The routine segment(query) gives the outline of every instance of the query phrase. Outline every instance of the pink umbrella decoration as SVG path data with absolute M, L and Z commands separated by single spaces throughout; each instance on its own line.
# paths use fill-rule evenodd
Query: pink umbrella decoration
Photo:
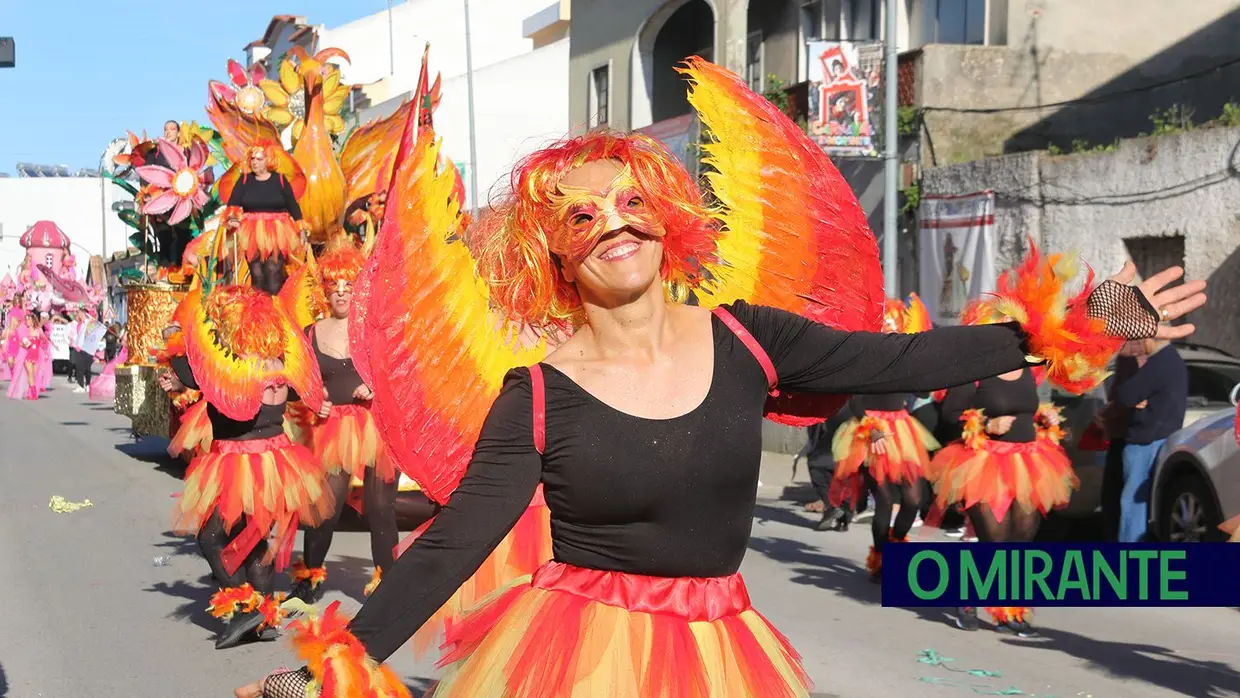
M 207 159 L 207 148 L 200 139 L 195 138 L 189 150 L 188 158 L 177 144 L 161 138 L 158 143 L 159 152 L 169 166 L 147 165 L 137 168 L 138 175 L 155 189 L 153 195 L 141 206 L 141 212 L 150 215 L 158 215 L 170 212 L 168 225 L 175 225 L 184 220 L 194 211 L 201 209 L 209 200 L 203 167 Z

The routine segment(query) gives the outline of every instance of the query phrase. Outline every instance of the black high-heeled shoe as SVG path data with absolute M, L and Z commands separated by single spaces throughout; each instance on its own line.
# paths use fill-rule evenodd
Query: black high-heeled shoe
M 246 641 L 255 641 L 261 639 L 258 631 L 264 621 L 262 613 L 256 610 L 248 613 L 234 615 L 229 621 L 216 640 L 214 647 L 218 650 L 231 648 L 239 645 Z

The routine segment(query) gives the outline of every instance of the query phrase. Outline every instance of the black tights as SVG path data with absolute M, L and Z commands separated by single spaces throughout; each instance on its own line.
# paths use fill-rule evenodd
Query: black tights
M 378 477 L 374 467 L 368 467 L 364 474 L 363 504 L 371 538 L 372 558 L 376 566 L 385 570 L 390 569 L 394 559 L 394 550 L 398 542 L 395 502 L 398 490 L 398 478 L 386 483 Z M 328 477 L 328 486 L 334 496 L 335 508 L 331 516 L 318 527 L 306 531 L 304 537 L 304 556 L 306 566 L 312 568 L 323 567 L 340 517 L 346 504 L 351 476 L 343 472 Z
M 864 471 L 867 489 L 874 495 L 875 505 L 871 527 L 875 550 L 881 551 L 890 536 L 898 540 L 904 539 L 908 534 L 920 510 L 922 489 L 920 480 L 910 483 L 887 483 L 880 486 L 867 467 Z M 901 506 L 893 524 L 892 519 L 893 505 L 897 503 Z
M 998 521 L 987 504 L 979 504 L 967 509 L 966 513 L 980 542 L 1029 542 L 1033 540 L 1042 521 L 1042 514 L 1036 510 L 1025 510 L 1019 504 L 1013 503 L 1002 521 Z
M 197 539 L 201 552 L 211 569 L 214 578 L 222 587 L 237 587 L 248 582 L 257 591 L 265 595 L 270 594 L 274 588 L 274 569 L 272 563 L 263 561 L 268 550 L 268 542 L 262 539 L 246 558 L 241 566 L 231 575 L 226 571 L 223 561 L 223 553 L 228 544 L 245 529 L 246 523 L 244 518 L 235 525 L 232 531 L 228 530 L 218 512 L 213 512 L 198 533 Z
M 252 286 L 269 294 L 274 295 L 278 294 L 287 278 L 285 267 L 286 260 L 282 254 L 273 254 L 264 259 L 258 256 L 249 260 L 249 267 Z

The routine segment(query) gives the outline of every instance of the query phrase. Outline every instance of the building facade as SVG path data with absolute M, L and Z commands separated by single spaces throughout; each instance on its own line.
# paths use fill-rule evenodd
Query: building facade
M 335 28 L 311 25 L 304 17 L 276 16 L 261 38 L 247 47 L 247 56 L 272 68 L 296 44 L 311 53 L 330 47 L 344 49 L 351 61 L 339 61 L 343 82 L 355 85 L 348 110 L 358 124 L 390 114 L 415 91 L 424 47 L 430 43 L 430 72 L 442 77 L 442 99 L 436 115 L 436 131 L 443 141 L 443 152 L 463 170 L 470 207 L 503 190 L 512 167 L 525 154 L 552 139 L 562 137 L 568 129 L 569 0 L 475 0 L 470 3 L 473 82 L 473 132 L 477 163 L 471 159 L 465 16 L 462 3 L 454 0 L 411 0 Z M 478 192 L 471 191 L 476 179 Z

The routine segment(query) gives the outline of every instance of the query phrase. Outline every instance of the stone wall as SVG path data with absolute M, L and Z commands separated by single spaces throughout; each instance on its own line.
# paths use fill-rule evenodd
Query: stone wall
M 1043 151 L 1015 154 L 923 171 L 924 194 L 965 194 L 989 189 L 996 192 L 996 225 L 1007 266 L 1020 254 L 1020 241 L 1028 235 L 1049 250 L 1077 249 L 1102 277 L 1116 272 L 1130 256 L 1132 248 L 1146 238 L 1184 237 L 1184 264 L 1190 277 L 1210 280 L 1210 303 L 1192 319 L 1199 329 L 1194 341 L 1240 354 L 1240 324 L 1235 321 L 1240 298 L 1240 128 L 1211 128 L 1164 136 L 1133 139 L 1121 142 L 1113 152 L 1052 156 Z

